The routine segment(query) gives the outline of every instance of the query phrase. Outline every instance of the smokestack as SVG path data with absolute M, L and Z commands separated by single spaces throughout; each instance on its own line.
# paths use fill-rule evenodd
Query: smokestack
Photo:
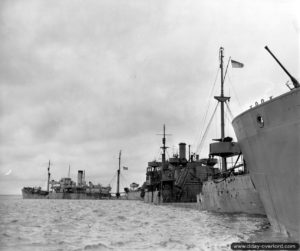
M 78 186 L 82 186 L 83 178 L 83 171 L 82 170 L 78 170 L 78 183 L 77 181 L 78 185 Z
M 199 155 L 197 153 L 196 158 L 196 160 L 199 160 Z
M 179 143 L 179 158 L 182 159 L 186 159 L 186 144 L 184 143 Z

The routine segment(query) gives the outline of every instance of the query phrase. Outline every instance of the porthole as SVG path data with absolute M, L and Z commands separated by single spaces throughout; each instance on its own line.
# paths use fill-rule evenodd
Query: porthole
M 263 117 L 259 114 L 257 116 L 257 122 L 260 128 L 264 127 L 264 121 Z

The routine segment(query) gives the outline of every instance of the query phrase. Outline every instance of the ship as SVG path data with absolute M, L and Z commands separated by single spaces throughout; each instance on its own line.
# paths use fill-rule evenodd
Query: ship
M 254 106 L 235 117 L 232 123 L 242 152 L 250 172 L 251 178 L 259 194 L 272 227 L 276 230 L 299 240 L 300 238 L 300 198 L 299 194 L 300 190 L 300 117 L 300 86 L 298 81 L 291 75 L 274 55 L 267 46 L 265 48 L 277 62 L 290 78 L 292 83 L 292 88 L 288 84 L 289 91 L 275 98 L 271 98 L 267 101 L 262 100 Z
M 243 155 L 238 142 L 234 142 L 232 137 L 225 135 L 225 106 L 230 110 L 228 103 L 230 99 L 230 97 L 224 95 L 224 87 L 226 72 L 223 74 L 224 70 L 223 68 L 224 48 L 220 47 L 219 52 L 220 68 L 221 76 L 221 95 L 213 97 L 218 101 L 215 111 L 220 104 L 221 125 L 220 128 L 221 130 L 219 139 L 214 139 L 214 142 L 209 145 L 209 159 L 213 158 L 217 158 L 221 159 L 221 168 L 220 172 L 209 176 L 207 180 L 203 184 L 201 191 L 197 196 L 197 200 L 200 210 L 210 211 L 224 213 L 243 213 L 261 215 L 266 215 L 260 196 L 253 183 L 246 164 L 243 159 Z M 229 58 L 228 62 L 234 62 L 234 64 L 238 64 L 238 67 L 242 67 L 242 64 Z M 235 161 L 230 167 L 227 159 L 230 158 L 235 159 Z M 214 115 L 214 113 L 210 120 L 211 121 Z M 208 122 L 208 127 L 211 125 Z M 228 64 L 226 70 L 228 69 Z
M 166 141 L 165 124 L 163 130 L 161 161 L 154 161 L 148 162 L 148 166 L 146 172 L 146 185 L 144 199 L 145 202 L 151 202 L 157 204 L 175 203 L 180 204 L 192 203 L 195 209 L 224 213 L 243 213 L 261 215 L 265 215 L 265 211 L 258 192 L 255 188 L 243 159 L 242 153 L 238 143 L 233 141 L 231 137 L 225 136 L 224 107 L 231 97 L 225 97 L 223 88 L 225 79 L 223 75 L 223 48 L 220 48 L 221 88 L 221 95 L 214 98 L 218 101 L 217 107 L 221 103 L 221 138 L 210 144 L 210 152 L 208 157 L 203 158 L 199 158 L 199 154 L 193 153 L 191 154 L 189 145 L 188 157 L 186 157 L 186 143 L 179 143 L 179 155 L 174 155 L 167 160 L 166 157 Z M 236 159 L 235 163 L 231 166 L 228 165 L 227 160 L 230 156 Z M 221 159 L 221 170 L 215 166 L 219 162 L 218 158 Z
M 149 162 L 146 171 L 146 177 L 144 197 L 144 202 L 157 204 L 176 203 L 192 203 L 196 208 L 197 204 L 197 194 L 201 191 L 203 182 L 208 179 L 209 176 L 217 173 L 218 169 L 213 167 L 217 163 L 216 159 L 199 159 L 199 155 L 191 154 L 189 144 L 189 151 L 187 157 L 186 144 L 183 142 L 179 143 L 179 154 L 173 154 L 172 158 L 166 159 L 166 141 L 165 124 L 163 130 L 161 161 L 154 160 Z
M 139 184 L 138 184 L 134 182 L 130 184 L 130 188 L 126 187 L 125 187 L 123 192 L 120 191 L 121 166 L 121 162 L 122 150 L 119 151 L 119 156 L 118 161 L 119 163 L 117 171 L 117 182 L 116 191 L 115 193 L 111 193 L 113 197 L 110 197 L 114 199 L 129 200 L 143 200 L 142 187 L 139 187 Z M 128 167 L 123 166 L 123 170 L 128 170 Z
M 40 187 L 26 187 L 22 188 L 22 195 L 23 199 L 73 199 L 77 200 L 92 199 L 107 199 L 111 198 L 111 189 L 110 185 L 106 186 L 102 186 L 100 183 L 96 185 L 89 181 L 88 185 L 85 180 L 85 171 L 81 170 L 78 170 L 77 183 L 70 178 L 70 166 L 69 169 L 69 173 L 68 177 L 62 178 L 58 181 L 52 180 L 50 182 L 50 160 L 49 162 L 48 169 L 47 190 L 44 190 Z M 51 185 L 51 190 L 49 189 Z

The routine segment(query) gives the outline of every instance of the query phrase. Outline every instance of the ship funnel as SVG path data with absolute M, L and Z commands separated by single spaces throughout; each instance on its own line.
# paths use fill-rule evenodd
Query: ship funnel
M 179 143 L 179 158 L 182 159 L 186 159 L 186 144 L 184 143 Z
M 78 170 L 78 183 L 77 181 L 78 185 L 78 186 L 82 186 L 83 184 L 83 171 L 82 170 Z

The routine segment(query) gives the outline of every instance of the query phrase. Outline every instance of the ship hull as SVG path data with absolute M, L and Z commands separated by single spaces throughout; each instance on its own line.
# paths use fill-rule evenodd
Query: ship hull
M 295 237 L 299 239 L 300 213 L 300 152 L 300 89 L 298 88 L 285 94 L 256 106 L 236 117 L 233 121 L 233 126 L 239 143 L 252 179 L 256 188 L 259 193 L 268 217 L 272 226 L 279 231 Z
M 203 210 L 225 213 L 242 213 L 253 214 L 266 215 L 263 205 L 261 201 L 258 193 L 254 187 L 249 174 L 243 174 L 245 175 L 231 176 L 223 180 L 213 180 L 207 181 L 203 183 L 202 191 L 197 197 L 198 209 Z
M 138 191 L 129 191 L 128 194 L 127 192 L 125 196 L 127 200 L 143 200 L 143 198 L 141 196 L 141 192 L 140 190 Z
M 46 199 L 48 198 L 48 194 L 41 194 L 36 192 L 32 192 L 26 191 L 23 187 L 22 191 L 22 195 L 23 199 Z
M 203 182 L 202 192 L 195 195 L 195 202 L 176 202 L 170 203 L 162 201 L 158 191 L 153 192 L 149 191 L 145 193 L 144 200 L 145 203 L 162 204 L 193 208 L 203 211 L 207 211 L 225 213 L 243 213 L 257 215 L 266 215 L 263 205 L 257 192 L 250 178 L 249 173 L 244 175 L 232 176 L 227 178 L 224 180 L 207 181 Z
M 22 195 L 23 199 L 60 199 L 79 200 L 90 200 L 103 199 L 107 199 L 111 197 L 107 195 L 96 194 L 82 193 L 53 193 L 51 192 L 48 194 L 31 193 L 26 191 L 25 192 L 23 188 L 22 190 Z

